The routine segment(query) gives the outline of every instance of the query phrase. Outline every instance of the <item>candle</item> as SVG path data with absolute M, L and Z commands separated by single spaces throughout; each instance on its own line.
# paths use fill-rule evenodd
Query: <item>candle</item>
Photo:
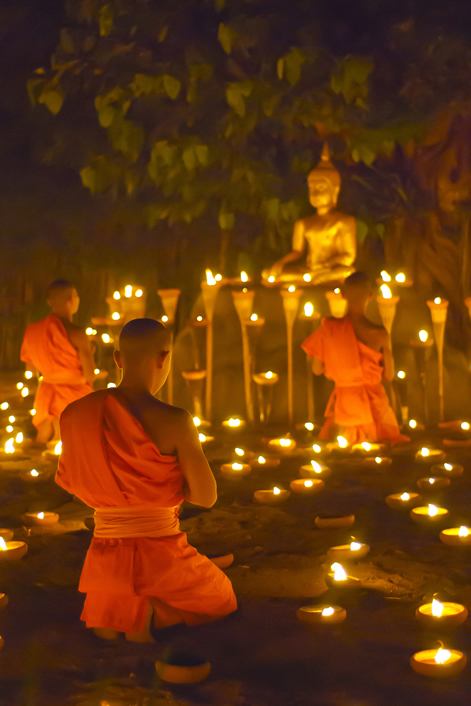
M 14 534 L 13 530 L 5 528 L 0 528 L 0 538 L 4 538 L 2 539 L 7 542 L 12 540 L 14 535 Z
M 272 490 L 259 490 L 255 491 L 254 495 L 254 499 L 258 502 L 262 504 L 278 504 L 285 501 L 290 495 L 290 491 L 283 489 L 281 489 L 275 486 Z
M 334 546 L 328 549 L 327 554 L 328 558 L 335 562 L 348 561 L 356 561 L 367 555 L 371 548 L 366 544 L 360 543 L 353 540 L 350 544 Z
M 378 453 L 384 450 L 385 445 L 380 443 L 374 442 L 371 443 L 366 441 L 361 443 L 352 445 L 352 449 L 354 452 L 358 452 L 364 455 L 378 456 Z
M 326 444 L 326 448 L 329 452 L 332 451 L 342 451 L 347 450 L 350 452 L 348 440 L 344 436 L 338 435 L 335 442 L 330 442 Z
M 6 541 L 0 537 L 0 561 L 18 560 L 25 555 L 28 549 L 28 545 L 24 542 L 18 541 Z
M 467 661 L 466 657 L 462 652 L 455 650 L 446 650 L 441 647 L 438 649 L 431 649 L 418 652 L 413 655 L 410 660 L 411 667 L 417 672 L 426 676 L 447 678 L 455 676 L 460 673 L 465 666 Z
M 442 603 L 434 598 L 432 602 L 420 606 L 416 611 L 415 618 L 425 627 L 429 629 L 441 629 L 448 630 L 456 628 L 465 621 L 468 615 L 467 609 L 462 605 L 456 603 L 448 602 Z
M 0 409 L 3 411 L 7 410 L 9 408 L 9 404 L 8 402 L 4 402 L 0 405 Z
M 360 587 L 360 583 L 359 579 L 348 575 L 342 565 L 335 561 L 331 566 L 331 572 L 326 575 L 326 583 L 332 587 L 341 588 L 347 588 Z
M 389 282 L 391 282 L 391 278 L 392 279 L 388 272 L 384 270 L 382 270 L 380 274 L 381 280 L 386 283 Z
M 269 448 L 280 453 L 285 454 L 289 454 L 293 452 L 296 447 L 296 443 L 293 439 L 286 437 L 270 439 L 268 443 Z
M 222 422 L 222 424 L 225 429 L 232 430 L 239 430 L 244 427 L 245 423 L 245 421 L 241 419 L 231 417 L 231 418 Z
M 203 433 L 199 433 L 198 437 L 200 442 L 202 445 L 210 443 L 215 440 L 213 436 L 208 436 Z
M 406 281 L 406 275 L 403 273 L 397 273 L 395 277 L 395 281 L 400 284 L 404 284 Z
M 430 471 L 435 474 L 442 474 L 448 477 L 457 477 L 463 474 L 463 466 L 458 464 L 453 464 L 446 462 L 445 463 L 433 465 Z
M 276 458 L 266 457 L 261 455 L 256 458 L 252 458 L 249 462 L 252 467 L 263 468 L 271 468 L 276 467 L 280 465 L 280 459 Z
M 247 283 L 249 279 L 247 274 L 245 271 L 241 271 L 240 276 L 241 283 L 242 282 Z
M 226 463 L 221 465 L 220 469 L 223 474 L 230 477 L 235 478 L 245 476 L 251 472 L 251 465 L 244 463 L 233 462 L 235 463 Z
M 426 447 L 422 447 L 415 455 L 415 459 L 417 462 L 428 463 L 432 463 L 440 460 L 440 461 L 445 459 L 446 455 L 444 451 L 440 449 L 430 449 Z
M 410 513 L 410 516 L 415 522 L 426 525 L 439 523 L 447 517 L 449 513 L 447 509 L 431 504 L 427 505 L 429 506 L 419 506 L 412 509 Z
M 417 487 L 422 491 L 442 489 L 449 486 L 451 482 L 449 478 L 443 477 L 434 478 L 436 477 L 425 477 L 417 480 Z
M 450 546 L 467 546 L 471 545 L 471 530 L 466 526 L 462 526 L 458 527 L 445 529 L 440 532 L 440 540 L 444 543 Z
M 365 458 L 363 462 L 363 466 L 377 468 L 390 466 L 392 463 L 392 458 L 387 457 L 374 456 L 376 457 L 369 457 Z
M 238 447 L 237 446 L 234 450 L 234 454 L 240 459 L 244 458 L 244 460 L 246 460 L 254 457 L 254 453 L 245 449 Z
M 59 515 L 54 512 L 41 512 L 37 513 L 26 513 L 21 516 L 25 524 L 38 526 L 51 525 L 57 523 L 59 519 Z
M 421 496 L 417 493 L 413 493 L 403 492 L 402 494 L 398 493 L 389 495 L 384 499 L 390 508 L 397 509 L 409 509 L 417 506 L 422 500 Z
M 21 479 L 27 481 L 41 481 L 47 479 L 50 475 L 50 471 L 38 471 L 35 469 L 25 472 L 21 472 L 20 475 Z
M 279 379 L 279 375 L 272 371 L 268 371 L 264 373 L 257 373 L 253 374 L 253 379 L 257 385 L 268 386 L 273 385 L 277 383 Z
M 326 465 L 322 463 L 312 460 L 309 465 L 302 465 L 300 469 L 300 474 L 302 478 L 324 478 L 329 477 L 331 473 L 331 469 Z
M 317 493 L 324 488 L 324 481 L 321 479 L 295 479 L 290 482 L 290 487 L 294 492 L 302 494 L 312 495 Z
M 313 625 L 328 625 L 341 623 L 346 619 L 346 609 L 336 605 L 333 606 L 317 605 L 312 606 L 305 606 L 297 610 L 297 617 L 299 621 Z
M 316 526 L 320 529 L 325 529 L 344 528 L 353 525 L 355 519 L 355 515 L 342 516 L 338 516 L 326 514 L 316 516 L 315 521 Z

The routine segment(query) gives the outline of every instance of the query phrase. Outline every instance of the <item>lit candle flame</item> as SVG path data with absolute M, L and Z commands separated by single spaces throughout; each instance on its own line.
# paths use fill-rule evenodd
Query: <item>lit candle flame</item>
M 236 462 L 232 464 L 232 469 L 235 470 L 242 470 L 244 465 Z
M 23 389 L 21 391 L 21 396 L 24 398 L 28 396 L 29 394 L 29 389 L 27 387 L 23 387 Z
M 163 315 L 161 318 L 161 319 L 163 323 L 167 323 L 168 321 L 168 317 L 167 315 Z
M 420 455 L 424 457 L 428 457 L 430 455 L 430 451 L 428 448 L 424 447 L 420 450 Z
M 291 444 L 292 443 L 290 439 L 282 438 L 280 439 L 279 440 L 279 445 L 283 447 L 289 447 Z
M 43 518 L 44 520 L 44 512 L 39 512 L 38 514 L 37 512 L 37 517 L 42 520 Z
M 391 280 L 391 276 L 386 272 L 388 271 L 382 270 L 380 274 L 381 278 L 383 281 L 384 282 L 390 282 Z
M 272 275 L 268 277 L 268 282 L 270 283 L 274 283 L 275 281 L 275 277 Z
M 375 459 L 374 459 L 376 464 L 381 464 L 382 460 L 382 458 L 380 457 L 375 457 Z
M 100 373 L 100 369 L 96 368 L 94 370 L 94 374 L 97 375 Z
M 296 287 L 293 285 L 292 285 L 288 287 L 288 292 L 292 293 L 296 291 Z
M 409 420 L 409 427 L 413 429 L 415 429 L 417 426 L 417 421 L 413 419 Z
M 14 427 L 12 425 L 8 425 L 6 428 L 6 430 L 8 433 L 12 433 L 14 431 Z
M 21 390 L 24 386 L 23 382 L 18 382 L 16 386 L 18 390 Z
M 15 443 L 20 444 L 22 443 L 24 439 L 23 434 L 22 432 L 18 432 L 15 439 Z
M 439 601 L 434 598 L 433 598 L 431 606 L 431 611 L 433 616 L 437 617 L 441 617 L 443 613 L 444 609 L 444 605 Z
M 434 303 L 438 305 L 441 304 L 441 300 L 442 301 L 440 297 L 436 297 L 434 300 Z
M 250 318 L 252 322 L 253 321 L 257 321 L 258 319 L 258 315 L 254 313 L 255 314 L 252 314 Z
M 5 444 L 5 453 L 10 454 L 15 452 L 14 441 L 14 439 L 13 438 L 9 438 Z
M 382 297 L 385 299 L 390 299 L 392 296 L 390 288 L 386 284 L 382 284 L 380 288 Z
M 60 441 L 58 441 L 54 448 L 54 454 L 56 455 L 60 455 L 62 450 L 62 442 Z
M 308 488 L 313 486 L 313 481 L 311 480 L 305 480 L 304 482 L 304 486 Z
M 203 433 L 199 433 L 199 436 L 198 437 L 200 442 L 202 442 L 206 441 L 206 437 L 207 438 Z
M 401 370 L 400 369 L 397 373 L 397 377 L 400 379 L 404 379 L 406 376 L 406 375 L 405 371 Z
M 315 461 L 311 461 L 311 465 L 314 472 L 319 473 L 322 471 L 322 466 L 318 463 Z
M 1 536 L 0 539 L 0 550 L 5 551 L 7 550 L 7 546 L 5 541 Z
M 341 448 L 345 448 L 348 446 L 348 442 L 345 437 L 339 436 L 337 438 L 338 446 Z
M 335 288 L 334 291 L 335 294 L 340 294 L 341 292 L 340 288 Z
M 248 282 L 248 276 L 246 272 L 245 271 L 241 271 L 240 276 L 241 281 L 244 282 Z
M 132 291 L 133 289 L 131 285 L 126 285 L 124 290 L 125 296 L 126 298 L 130 298 L 132 295 Z
M 327 607 L 322 610 L 321 614 L 323 617 L 327 617 L 333 615 L 335 611 L 336 610 L 332 607 Z
M 309 282 L 311 282 L 312 277 L 309 273 L 305 273 L 303 276 L 303 280 L 308 283 Z
M 335 581 L 342 581 L 347 580 L 347 575 L 344 569 L 341 564 L 340 564 L 336 562 L 331 565 L 331 569 L 335 572 L 333 577 Z
M 445 463 L 444 466 L 445 470 L 450 471 L 453 469 L 453 465 L 448 463 Z
M 235 448 L 235 451 L 236 455 L 240 456 L 240 457 L 244 456 L 244 450 L 240 448 Z
M 362 546 L 362 544 L 354 541 L 350 543 L 350 550 L 353 551 L 358 551 Z
M 268 371 L 265 375 L 265 378 L 268 379 L 272 379 L 273 377 L 273 373 L 272 371 Z
M 273 489 L 273 493 L 274 495 L 278 495 L 282 492 L 281 491 L 278 487 L 274 487 Z
M 241 422 L 240 419 L 234 418 L 230 418 L 228 421 L 228 425 L 231 427 L 236 427 L 240 426 Z
M 446 649 L 439 648 L 436 653 L 435 656 L 435 660 L 436 664 L 443 664 L 448 661 L 451 657 L 451 652 L 448 650 L 444 650 Z
M 371 449 L 371 444 L 367 442 L 363 442 L 362 441 L 361 446 L 365 451 L 370 451 Z
M 201 421 L 199 417 L 195 416 L 194 418 L 193 416 L 193 421 L 196 427 L 200 426 L 201 425 Z
M 312 317 L 312 316 L 314 312 L 314 307 L 312 303 L 311 302 L 307 302 L 304 306 L 304 315 L 307 317 Z
M 204 319 L 203 318 L 202 316 L 198 316 L 197 319 L 198 322 L 200 322 Z
M 468 422 L 465 422 L 461 423 L 461 429 L 465 431 L 468 431 L 470 428 L 470 424 Z
M 399 283 L 403 283 L 406 281 L 406 277 L 404 273 L 398 273 L 395 278 L 395 280 Z
M 320 445 L 318 444 L 313 444 L 312 448 L 315 453 L 321 453 L 322 449 Z
M 420 330 L 418 335 L 421 342 L 426 342 L 428 339 L 428 332 L 424 330 Z
M 26 370 L 25 373 L 25 378 L 27 379 L 31 379 L 33 376 L 33 372 L 29 370 Z
M 315 430 L 314 429 L 314 424 L 311 422 L 306 422 L 304 426 L 305 426 L 306 430 L 311 431 Z
M 115 291 L 113 294 L 113 299 L 116 300 L 120 300 L 121 296 L 119 291 Z
M 143 290 L 141 289 L 137 289 L 135 293 L 135 295 L 138 299 L 139 298 L 143 296 Z
M 434 484 L 436 479 L 434 478 L 429 478 L 429 482 L 430 484 Z
M 406 492 L 404 492 L 400 497 L 400 498 L 402 501 L 406 501 L 410 500 L 410 495 Z
M 0 405 L 0 409 L 4 411 L 9 408 L 9 403 L 5 402 Z
M 262 465 L 266 463 L 266 459 L 262 456 L 259 456 L 258 459 L 258 463 Z
M 216 282 L 220 282 L 222 279 L 222 275 L 220 274 L 216 274 L 214 279 L 215 279 Z
M 116 388 L 116 384 L 112 382 L 111 382 L 107 384 L 107 388 Z
M 103 333 L 102 336 L 102 341 L 105 343 L 110 343 L 111 339 L 111 338 L 108 333 Z
M 39 474 L 37 470 L 36 469 L 33 469 L 30 471 L 30 475 L 34 477 L 40 476 L 39 475 Z
M 468 528 L 465 526 L 460 526 L 459 531 L 458 533 L 459 537 L 467 537 L 469 534 L 470 533 Z
M 206 281 L 207 285 L 212 286 L 216 285 L 216 281 L 213 276 L 212 272 L 210 269 L 206 269 L 205 271 L 206 277 Z
M 120 319 L 120 314 L 117 312 L 113 312 L 112 315 L 112 319 L 116 321 Z
M 29 411 L 29 412 L 31 416 L 35 416 L 36 415 L 36 411 L 34 408 Z
M 436 516 L 438 513 L 438 509 L 435 505 L 431 504 L 429 504 L 428 507 L 428 515 L 431 516 Z

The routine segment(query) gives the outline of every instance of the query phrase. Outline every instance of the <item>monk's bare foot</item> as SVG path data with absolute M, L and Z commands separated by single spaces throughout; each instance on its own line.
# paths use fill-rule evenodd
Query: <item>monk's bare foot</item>
M 105 640 L 115 640 L 119 638 L 119 632 L 115 630 L 103 628 L 93 628 L 94 634 L 98 637 Z

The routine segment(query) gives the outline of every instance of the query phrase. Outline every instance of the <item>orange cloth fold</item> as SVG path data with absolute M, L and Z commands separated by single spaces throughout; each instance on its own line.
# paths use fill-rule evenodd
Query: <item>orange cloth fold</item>
M 81 399 L 68 406 L 61 417 L 61 433 L 63 448 L 56 477 L 57 483 L 96 510 L 97 528 L 86 557 L 78 590 L 87 594 L 82 617 L 88 627 L 100 627 L 130 632 L 143 629 L 148 606 L 151 600 L 158 625 L 162 627 L 183 621 L 190 625 L 220 618 L 234 611 L 237 605 L 230 581 L 208 558 L 201 555 L 189 545 L 185 534 L 179 530 L 176 511 L 182 502 L 182 473 L 176 457 L 162 455 L 145 432 L 141 424 L 121 403 L 119 391 L 101 390 Z M 111 537 L 109 532 L 120 536 Z
M 357 339 L 352 325 L 348 317 L 339 319 L 333 318 L 323 319 L 320 327 L 303 342 L 302 347 L 307 354 L 324 362 L 326 377 L 335 381 L 335 388 L 328 402 L 325 413 L 326 421 L 319 435 L 320 440 L 330 438 L 336 425 L 349 443 L 360 443 L 364 441 L 388 441 L 394 444 L 409 441 L 408 437 L 400 434 L 398 423 L 381 382 L 383 377 L 382 354 L 370 348 Z
M 33 419 L 34 424 L 38 429 L 44 421 L 59 418 L 62 412 L 68 404 L 90 393 L 92 388 L 85 378 L 83 372 L 77 352 L 68 339 L 66 330 L 63 323 L 57 316 L 51 314 L 43 320 L 29 325 L 26 329 L 22 345 L 20 357 L 23 362 L 34 365 L 43 377 L 37 391 L 34 403 L 36 414 Z

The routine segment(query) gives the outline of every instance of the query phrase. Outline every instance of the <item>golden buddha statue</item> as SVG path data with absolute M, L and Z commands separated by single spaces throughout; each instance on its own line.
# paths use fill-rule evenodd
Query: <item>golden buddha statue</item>
M 317 167 L 311 171 L 308 177 L 309 198 L 311 204 L 317 211 L 315 215 L 299 220 L 294 224 L 292 251 L 263 271 L 262 276 L 263 280 L 272 283 L 282 282 L 319 284 L 341 281 L 354 272 L 353 264 L 356 257 L 356 226 L 354 218 L 335 210 L 341 183 L 340 175 L 331 162 L 327 145 L 324 144 L 320 161 Z M 307 244 L 306 264 L 296 264 L 304 255 Z

